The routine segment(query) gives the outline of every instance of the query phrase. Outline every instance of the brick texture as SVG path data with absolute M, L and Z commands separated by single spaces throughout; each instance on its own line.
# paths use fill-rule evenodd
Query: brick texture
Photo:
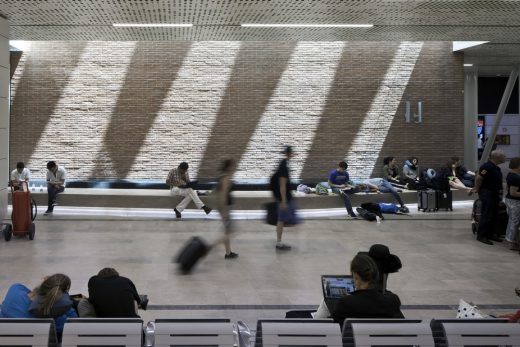
M 190 162 L 192 175 L 201 178 L 215 178 L 220 159 L 230 156 L 245 164 L 236 175 L 242 178 L 268 178 L 274 168 L 271 164 L 284 144 L 292 144 L 303 159 L 296 171 L 301 173 L 300 178 L 313 180 L 326 177 L 328 171 L 346 156 L 383 82 L 400 42 L 344 42 L 338 61 L 337 43 L 318 43 L 311 56 L 295 59 L 298 42 L 32 42 L 21 58 L 12 80 L 10 166 L 21 160 L 29 164 L 34 178 L 44 178 L 46 161 L 55 160 L 68 169 L 70 179 L 137 179 L 164 180 L 169 169 L 184 160 Z M 385 138 L 371 138 L 366 142 L 367 154 L 375 164 L 372 177 L 381 176 L 383 156 L 394 155 L 400 163 L 410 156 L 418 156 L 422 166 L 439 167 L 452 155 L 463 156 L 463 57 L 451 52 L 451 44 L 446 42 L 424 42 Z M 292 124 L 283 124 L 281 131 L 261 131 L 262 151 L 247 150 L 262 121 L 274 112 L 296 121 Z M 419 124 L 404 123 L 405 101 L 410 101 L 414 112 L 418 101 L 423 101 L 424 122 Z M 310 76 L 309 66 L 331 66 L 331 59 L 336 59 L 334 75 L 319 77 L 319 73 L 330 73 L 329 69 L 312 70 L 312 76 L 297 83 L 288 79 L 298 78 L 297 71 Z M 301 99 L 302 89 L 321 91 L 327 90 L 325 100 Z M 301 134 L 308 133 L 309 116 L 313 116 L 313 137 L 302 139 Z M 309 109 L 315 109 L 317 101 L 323 104 L 318 114 L 307 115 Z M 370 150 L 376 142 L 381 149 L 376 159 Z M 363 166 L 357 161 L 350 166 Z

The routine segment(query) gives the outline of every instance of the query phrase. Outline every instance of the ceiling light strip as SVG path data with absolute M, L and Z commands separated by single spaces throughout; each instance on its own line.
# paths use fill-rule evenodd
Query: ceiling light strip
M 280 23 L 274 24 L 252 23 L 244 23 L 240 25 L 243 27 L 278 27 L 301 28 L 307 27 L 314 28 L 371 28 L 375 25 L 371 24 L 294 24 L 286 23 L 288 24 Z
M 116 27 L 191 27 L 194 25 L 190 23 L 181 23 L 183 24 L 177 23 L 114 23 L 113 26 Z

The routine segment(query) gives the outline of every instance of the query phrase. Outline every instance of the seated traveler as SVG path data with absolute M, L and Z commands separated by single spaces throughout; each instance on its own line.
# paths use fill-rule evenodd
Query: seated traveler
M 16 190 L 20 186 L 21 182 L 25 182 L 24 181 L 28 183 L 30 179 L 30 172 L 28 168 L 25 168 L 25 166 L 23 162 L 18 162 L 16 166 L 16 169 L 11 172 L 10 179 L 11 183 Z
M 0 317 L 5 318 L 54 318 L 58 337 L 60 339 L 65 322 L 68 317 L 74 318 L 78 316 L 73 308 L 73 303 L 67 292 L 70 288 L 71 282 L 68 276 L 61 274 L 55 274 L 45 278 L 41 285 L 32 291 L 25 286 L 19 283 L 11 285 L 3 301 L 0 313 Z
M 344 296 L 338 300 L 336 304 L 329 308 L 330 313 L 335 322 L 342 324 L 346 318 L 405 318 L 400 310 L 401 303 L 399 297 L 393 293 L 387 292 L 384 294 L 378 289 L 379 277 L 379 273 L 378 266 L 368 254 L 359 253 L 354 258 L 351 263 L 350 269 L 352 274 L 356 290 L 350 294 Z
M 410 189 L 415 190 L 417 184 L 419 180 L 419 172 L 420 172 L 418 163 L 418 159 L 417 157 L 413 157 L 408 160 L 405 161 L 403 168 L 403 176 L 402 178 L 404 183 L 406 183 L 409 190 Z
M 447 163 L 444 167 L 439 170 L 439 177 L 447 177 L 450 188 L 465 190 L 469 193 L 473 187 L 465 186 L 464 184 L 457 176 L 457 162 L 452 159 L 451 159 Z
M 58 194 L 64 191 L 65 187 L 66 174 L 66 170 L 62 167 L 57 165 L 54 161 L 49 161 L 47 164 L 47 171 L 46 178 L 47 182 L 48 200 L 48 206 L 47 210 L 43 215 L 52 215 L 54 207 L 56 204 L 56 198 Z
M 97 317 L 113 318 L 134 317 L 139 317 L 137 313 L 138 307 L 143 304 L 134 284 L 130 279 L 122 276 L 113 268 L 103 268 L 97 275 L 90 278 L 88 283 L 89 301 L 94 307 Z
M 391 156 L 387 157 L 385 157 L 383 161 L 384 164 L 383 169 L 383 178 L 389 182 L 393 185 L 400 188 L 407 188 L 399 175 L 398 167 L 397 167 L 395 158 Z
M 468 171 L 462 164 L 459 158 L 455 156 L 451 158 L 452 165 L 454 165 L 453 173 L 462 183 L 466 187 L 474 187 L 475 179 L 475 173 L 471 171 Z
M 352 208 L 352 205 L 348 194 L 355 192 L 348 183 L 349 179 L 349 173 L 345 170 L 349 167 L 345 161 L 341 161 L 338 165 L 338 168 L 331 171 L 328 180 L 328 184 L 332 190 L 333 193 L 339 194 L 342 198 L 347 211 L 350 217 L 355 218 L 356 216 Z

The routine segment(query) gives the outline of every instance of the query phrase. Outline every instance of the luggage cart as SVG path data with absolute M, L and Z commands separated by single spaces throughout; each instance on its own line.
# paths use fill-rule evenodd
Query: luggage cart
M 14 184 L 11 184 L 12 209 L 11 220 L 12 224 L 4 223 L 4 228 L 3 233 L 5 241 L 9 241 L 13 235 L 19 237 L 28 236 L 30 240 L 33 240 L 35 235 L 35 227 L 34 220 L 37 214 L 37 206 L 34 200 L 31 196 L 27 182 L 21 182 L 19 190 L 15 190 Z

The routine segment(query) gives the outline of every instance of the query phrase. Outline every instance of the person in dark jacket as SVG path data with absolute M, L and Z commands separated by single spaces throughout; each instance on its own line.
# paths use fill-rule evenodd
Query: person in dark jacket
M 384 294 L 378 289 L 379 277 L 379 273 L 378 266 L 368 254 L 358 253 L 351 262 L 351 271 L 356 289 L 354 292 L 341 298 L 330 310 L 331 316 L 335 322 L 342 324 L 346 318 L 405 318 L 400 309 L 401 303 L 398 296 L 388 291 Z
M 275 248 L 278 250 L 290 250 L 291 246 L 282 242 L 282 237 L 284 226 L 298 224 L 298 219 L 296 213 L 296 206 L 293 199 L 291 191 L 289 169 L 288 164 L 294 153 L 291 146 L 286 146 L 283 151 L 285 157 L 279 164 L 276 171 L 272 176 L 270 182 L 271 189 L 275 198 L 278 203 L 278 219 L 276 227 L 277 239 Z
M 489 161 L 480 166 L 475 182 L 475 187 L 470 191 L 473 193 L 478 193 L 482 204 L 480 221 L 477 233 L 477 241 L 487 244 L 493 245 L 493 241 L 501 242 L 502 240 L 494 234 L 495 226 L 498 219 L 498 210 L 502 192 L 502 174 L 499 165 L 505 162 L 505 154 L 499 150 L 491 152 Z
M 141 299 L 133 282 L 129 279 L 120 275 L 114 268 L 103 268 L 97 275 L 90 278 L 88 283 L 89 301 L 94 306 L 97 317 L 115 318 L 130 317 L 138 317 L 137 310 L 141 303 Z

